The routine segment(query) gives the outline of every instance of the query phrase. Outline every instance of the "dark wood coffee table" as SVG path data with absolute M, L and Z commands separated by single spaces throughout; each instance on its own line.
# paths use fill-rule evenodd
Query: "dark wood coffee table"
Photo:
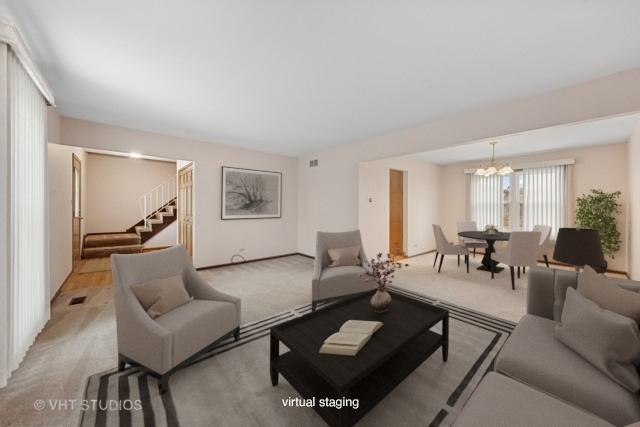
M 440 347 L 445 362 L 448 356 L 449 314 L 447 310 L 394 293 L 390 311 L 380 314 L 374 313 L 368 305 L 372 293 L 366 293 L 334 304 L 272 328 L 270 350 L 270 369 L 272 385 L 277 386 L 279 373 L 306 399 L 315 398 L 315 410 L 330 426 L 351 426 L 361 418 Z M 344 322 L 351 319 L 383 321 L 384 325 L 355 357 L 318 354 L 319 349 L 326 338 L 338 330 Z M 359 408 L 345 407 L 338 409 L 319 406 L 322 398 L 337 399 L 358 399 Z M 442 335 L 430 330 L 437 322 L 442 322 Z M 279 354 L 279 341 L 290 349 L 285 354 Z

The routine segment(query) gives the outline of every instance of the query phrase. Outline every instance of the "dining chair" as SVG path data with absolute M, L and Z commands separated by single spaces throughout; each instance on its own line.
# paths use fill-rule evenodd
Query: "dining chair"
M 474 259 L 476 254 L 476 248 L 481 248 L 485 249 L 489 246 L 486 241 L 475 239 L 463 237 L 459 237 L 459 243 L 466 247 L 468 249 L 473 249 L 473 253 Z M 457 223 L 457 229 L 458 233 L 466 231 L 478 231 L 477 224 L 475 221 L 461 221 Z
M 433 266 L 434 268 L 439 254 L 440 256 L 440 261 L 438 269 L 438 273 L 440 273 L 444 257 L 444 255 L 458 255 L 458 267 L 460 264 L 460 256 L 464 254 L 467 273 L 469 273 L 469 251 L 465 246 L 458 244 L 451 243 L 446 237 L 440 225 L 433 224 L 433 229 L 436 242 L 436 253 Z
M 535 231 L 529 232 L 511 232 L 506 248 L 502 249 L 496 249 L 496 252 L 492 253 L 491 257 L 494 261 L 508 265 L 510 269 L 512 289 L 515 290 L 515 267 L 529 267 L 537 265 L 537 260 L 540 237 L 540 232 Z M 492 278 L 494 278 L 495 268 L 496 264 L 492 264 Z
M 550 233 L 551 235 L 551 226 L 545 225 L 535 225 L 533 230 L 541 233 L 540 237 L 538 253 L 538 258 L 542 256 L 544 260 L 547 268 L 549 264 L 547 253 L 551 246 Z

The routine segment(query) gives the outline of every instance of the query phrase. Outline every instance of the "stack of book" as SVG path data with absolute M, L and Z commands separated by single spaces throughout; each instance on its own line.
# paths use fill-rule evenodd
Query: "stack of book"
M 324 354 L 354 356 L 360 351 L 369 340 L 375 332 L 383 326 L 383 322 L 373 321 L 349 320 L 343 324 L 338 332 L 333 334 L 326 339 L 321 347 L 319 353 Z

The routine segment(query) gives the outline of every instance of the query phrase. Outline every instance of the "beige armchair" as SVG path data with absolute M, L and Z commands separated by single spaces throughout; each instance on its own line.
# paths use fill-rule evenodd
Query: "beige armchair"
M 116 315 L 119 370 L 124 369 L 127 363 L 139 365 L 148 372 L 160 378 L 160 389 L 162 393 L 167 390 L 169 376 L 178 369 L 187 365 L 198 355 L 223 340 L 233 336 L 237 340 L 239 336 L 240 316 L 241 310 L 240 299 L 217 291 L 200 277 L 191 263 L 185 248 L 180 245 L 167 249 L 148 253 L 127 255 L 115 254 L 111 256 L 113 272 L 113 286 Z M 153 319 L 147 314 L 131 290 L 131 285 L 157 279 L 174 276 L 182 274 L 186 290 L 193 300 Z
M 363 248 L 359 230 L 344 232 L 317 232 L 316 253 L 312 283 L 312 310 L 315 310 L 318 302 L 332 299 L 343 296 L 364 292 L 375 289 L 374 281 L 367 281 L 366 273 L 370 271 L 370 265 Z M 361 266 L 351 266 L 329 267 L 331 262 L 327 250 L 355 246 L 360 246 Z

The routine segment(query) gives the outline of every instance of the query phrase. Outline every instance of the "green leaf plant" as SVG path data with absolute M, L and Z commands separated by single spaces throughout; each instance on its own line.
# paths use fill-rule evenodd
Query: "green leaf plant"
M 620 191 L 608 193 L 598 189 L 592 189 L 590 194 L 583 194 L 577 198 L 576 220 L 575 220 L 577 228 L 584 228 L 595 229 L 599 231 L 604 254 L 614 259 L 615 253 L 619 251 L 621 242 L 620 233 L 617 228 L 617 224 L 616 215 L 621 212 L 621 207 L 618 200 L 621 195 Z

